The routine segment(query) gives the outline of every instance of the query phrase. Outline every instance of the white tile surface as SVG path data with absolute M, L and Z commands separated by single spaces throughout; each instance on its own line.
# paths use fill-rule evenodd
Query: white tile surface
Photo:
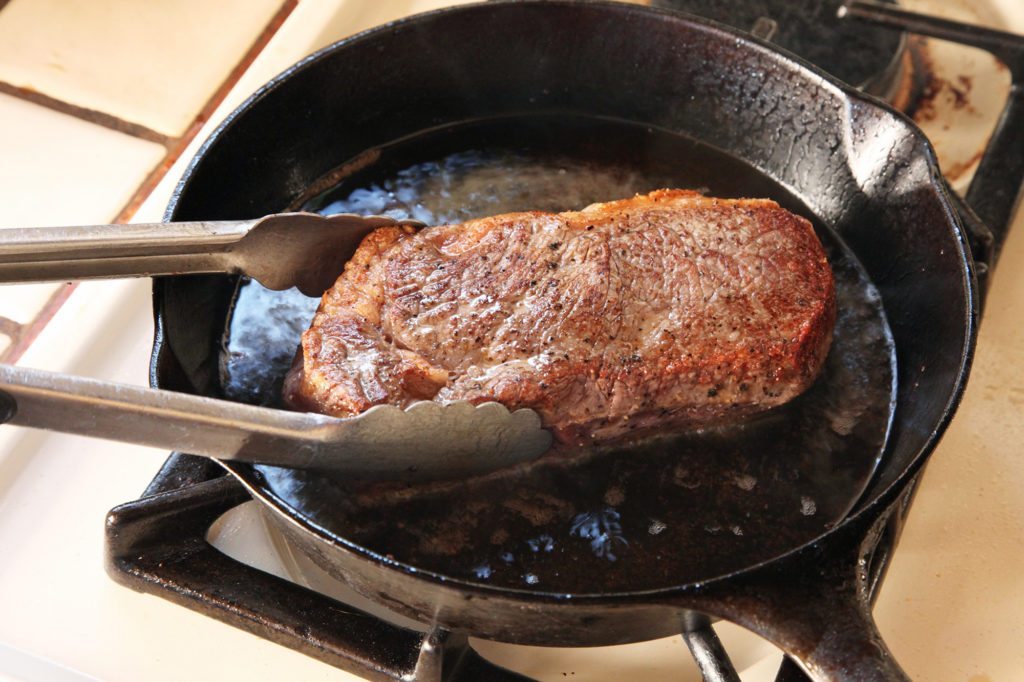
M 4 150 L 0 168 L 0 228 L 105 223 L 113 220 L 151 170 L 166 154 L 164 146 L 136 138 L 6 95 L 0 95 L 0 149 Z M 0 291 L 0 314 L 22 323 L 30 322 L 63 283 L 43 283 L 2 287 Z
M 322 25 L 310 44 L 315 49 L 319 49 L 340 39 L 399 18 L 437 9 L 441 7 L 465 4 L 474 0 L 449 0 L 445 1 L 431 0 L 388 0 L 388 2 L 349 2 L 342 4 L 339 10 L 332 13 Z
M 161 0 L 153 3 L 134 0 L 12 0 L 0 13 L 0 80 L 33 89 L 60 100 L 113 115 L 171 136 L 180 136 L 282 5 L 282 0 Z
M 104 223 L 115 217 L 150 171 L 165 154 L 164 146 L 126 135 L 7 95 L 0 95 L 0 148 L 3 152 L 0 168 L 0 228 L 7 227 Z
M 0 314 L 22 324 L 26 324 L 34 320 L 38 313 L 56 292 L 69 284 L 65 283 L 41 283 L 39 284 L 5 285 L 0 291 Z
M 228 94 L 151 195 L 133 219 L 136 223 L 161 219 L 163 210 L 186 166 L 206 139 L 223 119 L 246 100 L 251 94 L 288 67 L 325 46 L 366 29 L 400 17 L 450 6 L 469 3 L 474 0 L 390 0 L 386 3 L 363 0 L 304 0 L 292 13 Z

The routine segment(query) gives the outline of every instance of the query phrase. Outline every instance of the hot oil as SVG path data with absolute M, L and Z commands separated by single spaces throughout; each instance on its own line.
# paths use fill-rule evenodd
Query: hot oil
M 337 481 L 320 475 L 261 466 L 268 488 L 324 528 L 381 555 L 447 576 L 496 585 L 563 593 L 649 589 L 710 578 L 773 557 L 811 539 L 844 517 L 865 488 L 883 452 L 892 411 L 894 351 L 877 292 L 836 235 L 816 221 L 836 277 L 839 314 L 832 349 L 821 377 L 807 393 L 785 406 L 736 426 L 660 439 L 574 462 L 553 461 L 518 472 L 441 486 L 431 491 Z M 742 162 L 679 135 L 624 123 L 589 119 L 537 118 L 484 122 L 438 130 L 380 149 L 379 158 L 306 206 L 323 212 L 383 213 L 438 224 L 516 210 L 566 210 L 664 187 L 697 188 L 719 197 L 769 197 L 812 220 L 814 216 L 793 195 Z M 225 343 L 222 368 L 226 395 L 245 402 L 274 403 L 301 334 L 317 303 L 294 292 L 275 293 L 249 282 L 240 288 Z

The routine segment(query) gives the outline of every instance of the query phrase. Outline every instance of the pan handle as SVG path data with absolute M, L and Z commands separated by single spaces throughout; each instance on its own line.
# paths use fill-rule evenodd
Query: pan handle
M 890 541 L 898 534 L 897 503 L 877 517 L 855 519 L 814 544 L 798 552 L 737 575 L 703 584 L 692 593 L 680 596 L 679 605 L 736 623 L 762 636 L 783 650 L 808 678 L 817 682 L 892 682 L 909 680 L 882 639 L 871 614 L 872 596 L 888 561 L 890 543 L 879 543 L 888 532 Z

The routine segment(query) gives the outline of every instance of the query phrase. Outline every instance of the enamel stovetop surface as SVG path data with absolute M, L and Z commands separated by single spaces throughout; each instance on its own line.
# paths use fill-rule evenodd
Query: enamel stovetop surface
M 0 435 L 0 599 L 0 679 L 35 680 L 320 679 L 354 679 L 345 673 L 154 597 L 136 594 L 111 582 L 103 572 L 102 520 L 108 508 L 139 495 L 167 453 L 149 449 L 2 427 Z M 1024 535 L 1024 330 L 1024 219 L 1018 219 L 1001 261 L 987 307 L 971 382 L 960 410 L 930 464 L 875 613 L 893 651 L 915 679 L 979 682 L 1019 679 L 1024 666 L 1024 581 L 1019 577 L 1024 555 L 1019 539 Z M 26 365 L 144 384 L 152 329 L 147 282 L 93 282 L 79 288 L 20 361 Z M 700 679 L 679 637 L 644 644 L 606 649 L 565 651 L 488 645 L 480 648 L 489 658 L 541 679 Z M 440 2 L 339 2 L 301 2 L 211 119 L 219 120 L 248 93 L 286 65 L 332 39 L 400 15 L 448 3 Z M 284 574 L 296 570 L 294 559 L 275 550 L 255 517 L 242 510 L 219 523 L 214 541 L 227 552 Z M 770 679 L 779 657 L 770 647 L 727 625 L 719 629 L 746 681 Z M 961 1 L 915 0 L 913 7 L 954 14 L 971 8 L 983 21 L 1024 31 L 1024 7 L 1016 0 Z M 956 134 L 950 134 L 943 121 L 922 121 L 952 168 L 972 155 L 966 131 L 992 119 L 959 110 Z M 180 161 L 137 214 L 136 220 L 156 220 L 182 167 Z M 961 52 L 957 68 L 977 68 L 985 58 Z M 973 79 L 975 90 L 989 91 L 988 81 Z M 317 576 L 308 572 L 300 579 L 315 583 Z

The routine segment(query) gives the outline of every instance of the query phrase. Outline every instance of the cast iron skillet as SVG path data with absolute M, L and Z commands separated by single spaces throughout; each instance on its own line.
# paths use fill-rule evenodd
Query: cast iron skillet
M 703 20 L 631 5 L 569 2 L 501 2 L 447 9 L 384 26 L 323 50 L 278 77 L 232 114 L 196 155 L 167 211 L 167 220 L 246 218 L 281 210 L 345 174 L 337 168 L 353 158 L 372 164 L 380 147 L 431 129 L 456 146 L 464 124 L 512 116 L 558 120 L 561 127 L 585 120 L 622 121 L 684 136 L 749 165 L 752 185 L 780 193 L 854 254 L 879 294 L 894 341 L 896 374 L 887 430 L 871 457 L 882 456 L 870 480 L 853 481 L 845 494 L 854 507 L 810 536 L 788 540 L 789 516 L 762 532 L 772 550 L 718 571 L 714 553 L 694 543 L 699 565 L 685 578 L 656 574 L 654 556 L 638 563 L 641 585 L 634 590 L 605 554 L 581 565 L 578 554 L 549 552 L 546 576 L 568 589 L 550 589 L 544 581 L 494 582 L 468 564 L 491 551 L 472 536 L 453 541 L 455 557 L 444 571 L 403 560 L 420 556 L 415 535 L 395 529 L 391 547 L 364 547 L 332 525 L 332 510 L 346 510 L 361 493 L 357 485 L 306 478 L 281 480 L 246 465 L 228 466 L 291 539 L 321 565 L 373 600 L 419 620 L 493 639 L 541 645 L 603 645 L 666 636 L 709 615 L 743 624 L 779 645 L 817 679 L 869 680 L 903 678 L 870 619 L 871 552 L 907 500 L 914 480 L 958 405 L 973 351 L 979 307 L 975 271 L 963 227 L 927 142 L 907 119 L 770 46 Z M 164 278 L 153 285 L 157 327 L 151 380 L 161 388 L 221 396 L 222 339 L 238 283 L 227 276 Z M 557 143 L 557 136 L 532 137 L 531 126 L 503 126 L 502 144 Z M 461 487 L 435 494 L 467 518 L 481 513 Z M 547 553 L 545 538 L 521 536 L 513 524 L 512 536 L 491 540 Z M 557 518 L 582 493 L 574 489 L 560 498 L 556 485 L 550 503 Z M 580 539 L 615 533 L 616 516 L 589 531 L 573 530 Z M 1006 217 L 1014 204 L 1011 196 L 987 213 Z M 432 544 L 458 534 L 457 523 L 429 539 Z M 572 468 L 548 478 L 572 486 Z M 603 491 L 610 507 L 630 505 Z M 599 461 L 629 461 L 622 453 Z M 592 148 L 604 143 L 595 131 Z

